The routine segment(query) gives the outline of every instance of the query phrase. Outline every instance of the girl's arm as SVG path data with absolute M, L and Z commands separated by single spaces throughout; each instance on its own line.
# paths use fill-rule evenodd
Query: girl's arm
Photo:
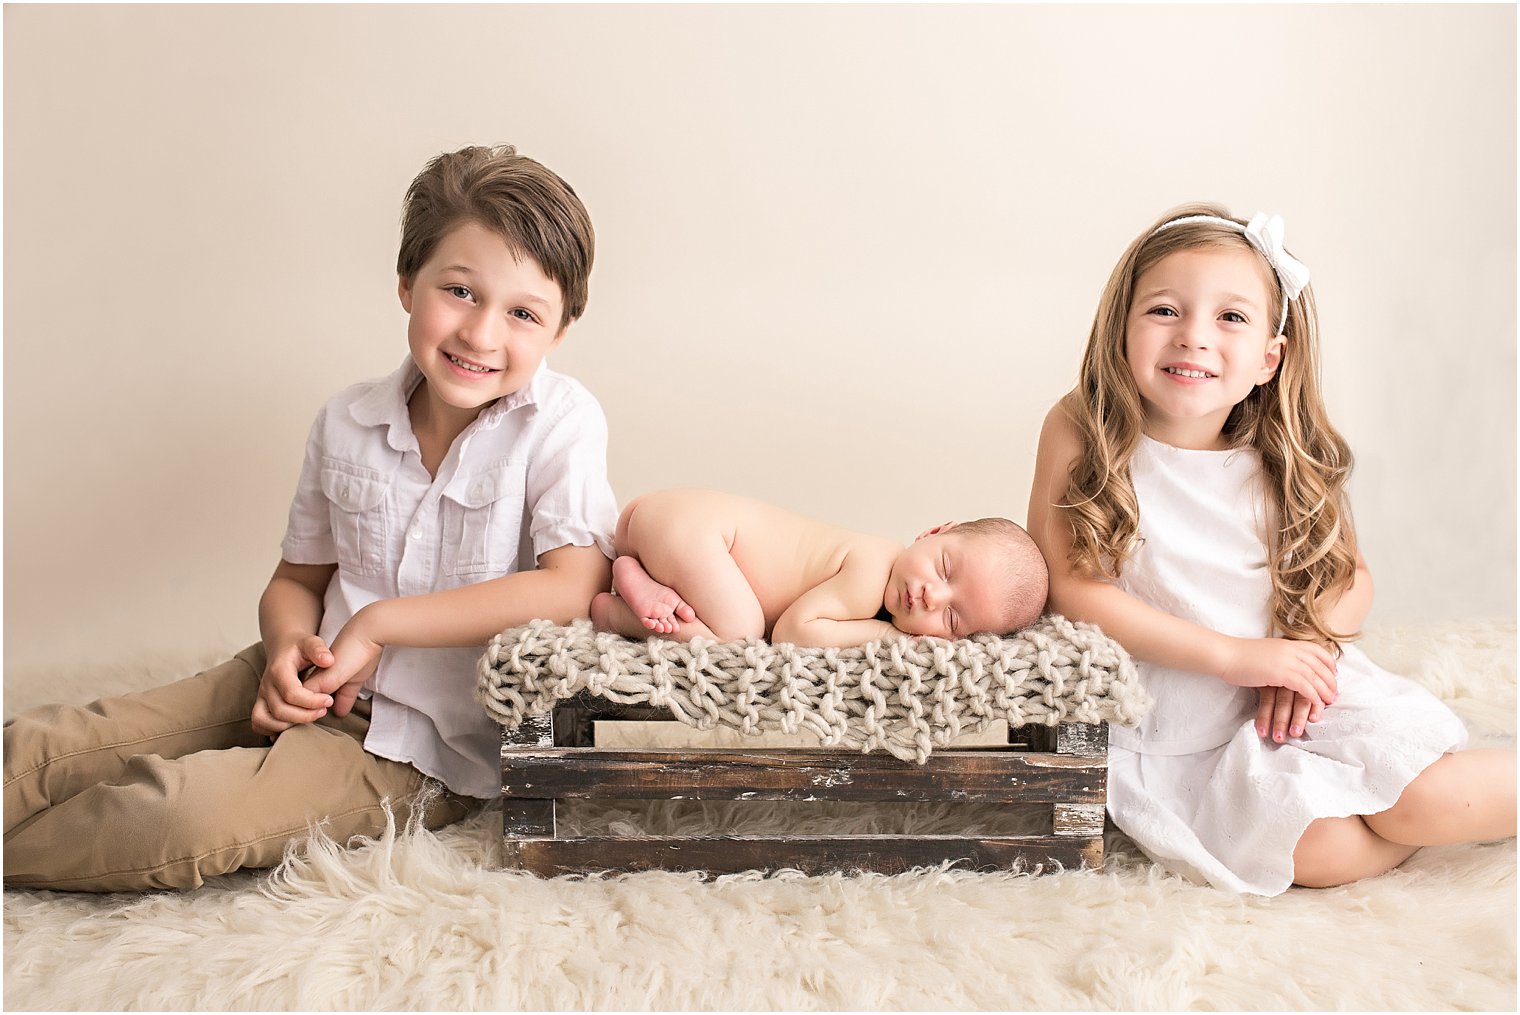
M 1358 550 L 1352 584 L 1342 593 L 1339 599 L 1325 613 L 1325 625 L 1337 635 L 1349 636 L 1360 631 L 1371 609 L 1374 593 L 1372 577 L 1364 559 Z
M 1028 530 L 1044 554 L 1050 571 L 1050 608 L 1068 618 L 1096 624 L 1137 659 L 1176 669 L 1213 675 L 1237 686 L 1283 686 L 1318 704 L 1327 704 L 1335 695 L 1335 663 L 1327 651 L 1312 643 L 1273 638 L 1245 639 L 1228 636 L 1149 606 L 1108 582 L 1075 573 L 1068 556 L 1074 539 L 1065 510 L 1057 505 L 1066 499 L 1071 467 L 1081 452 L 1081 438 L 1075 424 L 1058 402 L 1047 415 L 1041 434 L 1027 518 Z
M 564 546 L 542 553 L 538 569 L 510 574 L 459 588 L 378 601 L 361 608 L 333 640 L 334 663 L 311 678 L 306 687 L 333 695 L 335 715 L 346 715 L 363 684 L 372 673 L 385 644 L 419 647 L 482 646 L 504 629 L 543 617 L 562 624 L 587 615 L 591 598 L 611 587 L 611 564 L 596 546 Z
M 1256 727 L 1259 736 L 1267 737 L 1270 733 L 1275 741 L 1282 742 L 1289 736 L 1302 736 L 1306 722 L 1318 722 L 1322 711 L 1318 704 L 1282 688 L 1263 688 L 1259 699 Z M 1360 630 L 1370 610 L 1374 592 L 1371 576 L 1364 559 L 1358 551 L 1352 583 L 1324 613 L 1323 620 L 1331 632 L 1348 637 Z

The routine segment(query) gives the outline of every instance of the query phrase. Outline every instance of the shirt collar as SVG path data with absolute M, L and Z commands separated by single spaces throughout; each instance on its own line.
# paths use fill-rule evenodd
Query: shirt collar
M 355 421 L 364 426 L 385 426 L 389 428 L 388 441 L 395 450 L 405 450 L 411 446 L 411 429 L 407 402 L 424 376 L 409 354 L 398 368 L 351 404 L 349 411 Z M 481 430 L 494 429 L 508 413 L 517 408 L 538 403 L 545 368 L 542 362 L 528 383 L 514 393 L 500 398 L 481 413 L 471 428 Z

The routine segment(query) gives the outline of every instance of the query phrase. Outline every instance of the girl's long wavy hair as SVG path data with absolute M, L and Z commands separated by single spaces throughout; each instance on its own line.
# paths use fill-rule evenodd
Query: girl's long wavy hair
M 1281 361 L 1272 379 L 1257 387 L 1229 413 L 1222 435 L 1230 448 L 1253 448 L 1261 458 L 1268 509 L 1267 543 L 1272 583 L 1271 614 L 1275 633 L 1291 639 L 1314 641 L 1338 651 L 1335 643 L 1357 635 L 1328 629 L 1324 608 L 1348 588 L 1354 576 L 1357 553 L 1345 487 L 1353 462 L 1348 446 L 1329 420 L 1321 393 L 1316 316 L 1312 292 L 1307 288 L 1289 304 Z M 1103 292 L 1083 358 L 1078 385 L 1062 402 L 1082 434 L 1082 450 L 1071 469 L 1065 507 L 1075 533 L 1069 561 L 1080 574 L 1113 580 L 1119 577 L 1139 530 L 1139 509 L 1128 466 L 1143 430 L 1144 408 L 1126 357 L 1126 326 L 1138 276 L 1172 252 L 1201 247 L 1253 249 L 1242 234 L 1219 224 L 1187 223 L 1156 232 L 1161 224 L 1183 216 L 1208 215 L 1231 218 L 1225 210 L 1210 204 L 1191 204 L 1170 211 L 1128 247 Z M 1281 283 L 1263 257 L 1271 284 L 1272 316 L 1281 314 Z

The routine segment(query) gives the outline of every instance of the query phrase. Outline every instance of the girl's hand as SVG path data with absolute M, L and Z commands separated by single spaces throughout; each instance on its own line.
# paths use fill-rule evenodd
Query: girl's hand
M 365 683 L 375 672 L 383 647 L 369 632 L 367 621 L 372 615 L 365 612 L 371 607 L 365 607 L 355 614 L 332 641 L 332 663 L 310 677 L 307 688 L 332 695 L 332 712 L 339 717 L 347 716 Z
M 1232 685 L 1244 687 L 1280 687 L 1301 695 L 1313 705 L 1325 706 L 1336 700 L 1336 663 L 1328 651 L 1315 643 L 1277 638 L 1231 639 L 1231 652 L 1219 677 Z
M 308 635 L 288 645 L 271 647 L 250 719 L 255 732 L 272 737 L 293 726 L 312 722 L 322 717 L 333 704 L 332 696 L 303 685 L 300 673 L 309 667 L 325 667 L 333 664 L 334 658 L 324 641 L 316 635 Z
M 1280 687 L 1264 687 L 1259 689 L 1259 706 L 1255 724 L 1257 735 L 1265 739 L 1270 735 L 1275 742 L 1282 743 L 1288 736 L 1299 737 L 1304 735 L 1306 722 L 1318 722 L 1324 709 L 1302 695 Z

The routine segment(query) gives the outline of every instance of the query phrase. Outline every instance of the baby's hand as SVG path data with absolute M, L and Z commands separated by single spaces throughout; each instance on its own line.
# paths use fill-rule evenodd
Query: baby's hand
M 250 718 L 255 732 L 273 737 L 293 726 L 312 722 L 322 717 L 333 704 L 331 695 L 303 685 L 300 672 L 309 667 L 323 667 L 332 665 L 333 657 L 324 640 L 311 634 L 287 646 L 274 648 L 267 661 Z
M 1232 655 L 1220 677 L 1228 683 L 1243 687 L 1281 687 L 1303 696 L 1313 704 L 1323 707 L 1335 701 L 1337 688 L 1335 660 L 1327 650 L 1315 643 L 1277 638 L 1234 639 Z
M 1306 722 L 1318 722 L 1324 709 L 1304 696 L 1280 687 L 1264 687 L 1259 689 L 1259 705 L 1255 724 L 1257 735 L 1265 739 L 1269 736 L 1277 743 L 1283 743 L 1288 736 L 1299 737 L 1304 735 Z

